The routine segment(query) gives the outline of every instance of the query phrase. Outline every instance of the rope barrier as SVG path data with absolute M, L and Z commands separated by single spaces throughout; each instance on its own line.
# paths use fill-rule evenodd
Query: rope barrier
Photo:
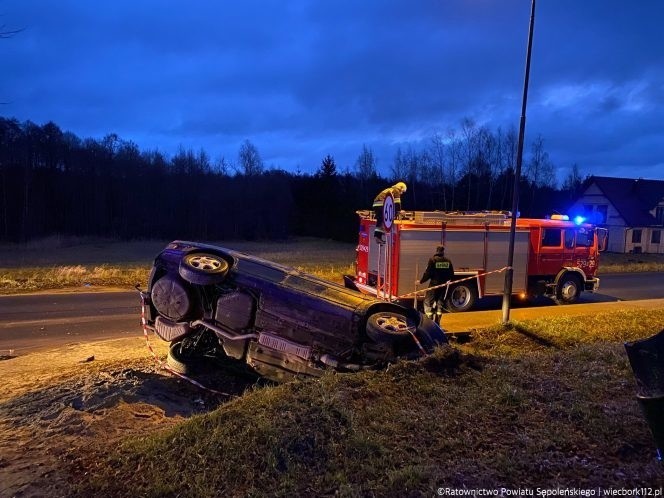
M 421 343 L 417 338 L 414 331 L 413 332 L 413 327 L 410 327 L 407 329 L 415 343 L 424 357 L 428 356 L 427 352 L 426 351 L 423 347 Z
M 148 332 L 148 326 L 146 316 L 146 299 L 143 294 L 137 286 L 137 289 L 141 297 L 141 323 L 147 346 L 149 350 L 156 362 L 159 368 L 165 370 L 174 375 L 206 391 L 219 395 L 229 397 L 233 397 L 233 395 L 210 388 L 176 371 L 160 359 L 154 350 L 150 342 Z
M 434 286 L 429 287 L 425 289 L 416 290 L 412 292 L 405 294 L 396 297 L 397 300 L 403 299 L 409 297 L 416 296 L 421 293 L 426 293 L 426 291 L 434 290 L 440 288 L 448 287 L 451 285 L 455 285 L 460 282 L 477 279 L 477 277 L 484 276 L 496 273 L 500 273 L 506 271 L 512 267 L 506 266 L 500 269 L 491 271 L 484 273 L 479 273 L 463 279 L 451 281 L 447 281 L 446 283 Z

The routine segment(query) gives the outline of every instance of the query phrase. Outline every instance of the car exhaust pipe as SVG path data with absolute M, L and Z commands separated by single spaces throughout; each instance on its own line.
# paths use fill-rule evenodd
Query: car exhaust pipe
M 364 366 L 357 364 L 348 363 L 341 361 L 336 357 L 332 355 L 328 354 L 323 354 L 317 359 L 322 363 L 335 369 L 339 369 L 351 371 L 369 370 L 372 367 L 368 366 Z
M 219 336 L 229 340 L 234 341 L 252 339 L 257 339 L 259 335 L 255 333 L 238 335 L 223 329 L 222 328 L 210 323 L 203 320 L 197 320 L 191 323 L 192 327 L 202 326 L 212 331 Z

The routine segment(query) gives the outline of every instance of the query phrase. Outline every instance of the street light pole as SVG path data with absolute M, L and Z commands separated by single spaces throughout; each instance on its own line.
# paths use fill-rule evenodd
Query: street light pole
M 521 114 L 518 141 L 517 150 L 517 154 L 513 188 L 511 220 L 507 269 L 505 277 L 504 291 L 502 307 L 503 316 L 501 321 L 505 324 L 509 322 L 510 312 L 510 303 L 513 285 L 513 269 L 516 223 L 519 198 L 519 186 L 522 166 L 523 150 L 525 130 L 526 113 L 532 45 L 534 26 L 536 0 L 531 0 L 531 9 L 526 60 Z

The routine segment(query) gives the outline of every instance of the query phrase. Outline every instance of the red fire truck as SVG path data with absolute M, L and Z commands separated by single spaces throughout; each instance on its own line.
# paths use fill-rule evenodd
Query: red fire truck
M 511 216 L 509 212 L 401 212 L 399 219 L 394 220 L 383 245 L 376 243 L 373 236 L 376 223 L 373 211 L 358 211 L 360 224 L 355 276 L 347 279 L 347 284 L 361 291 L 391 300 L 413 298 L 415 291 L 420 290 L 419 297 L 423 297 L 425 288 L 417 289 L 417 283 L 438 245 L 445 245 L 445 255 L 452 260 L 455 270 L 455 281 L 445 289 L 445 300 L 447 311 L 465 311 L 471 309 L 479 297 L 503 294 L 508 253 Z M 549 219 L 533 219 L 517 218 L 513 270 L 513 294 L 523 297 L 546 295 L 562 303 L 574 303 L 582 291 L 596 291 L 600 285 L 597 275 L 599 255 L 606 243 L 606 230 L 585 223 L 580 219 L 570 222 L 566 216 L 554 215 Z

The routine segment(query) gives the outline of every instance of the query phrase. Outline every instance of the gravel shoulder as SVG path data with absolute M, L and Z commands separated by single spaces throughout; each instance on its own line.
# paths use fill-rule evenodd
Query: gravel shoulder
M 0 376 L 3 387 L 0 397 L 0 496 L 64 496 L 71 482 L 71 474 L 80 455 L 94 448 L 109 448 L 129 436 L 153 433 L 199 413 L 204 413 L 217 407 L 227 399 L 208 393 L 162 370 L 150 353 L 142 336 L 132 338 L 76 344 L 0 361 Z M 209 381 L 223 384 L 224 390 L 239 394 L 248 387 L 245 380 L 216 378 Z M 168 344 L 153 339 L 152 344 L 157 355 L 164 359 Z

